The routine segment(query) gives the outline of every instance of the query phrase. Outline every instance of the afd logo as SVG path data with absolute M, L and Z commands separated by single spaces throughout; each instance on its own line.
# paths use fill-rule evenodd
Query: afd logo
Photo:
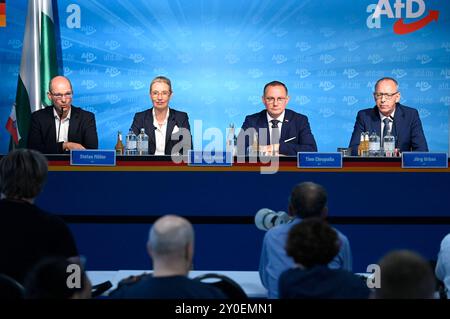
M 433 59 L 429 56 L 425 54 L 419 54 L 421 55 L 417 55 L 416 60 L 420 61 L 421 64 L 427 64 L 431 62 L 432 60 Z
M 131 59 L 135 64 L 143 62 L 145 59 L 143 55 L 138 53 L 133 53 L 129 55 L 129 59 Z
M 272 56 L 272 61 L 273 61 L 277 64 L 282 64 L 286 62 L 287 60 L 287 59 L 284 55 L 280 54 L 277 54 Z
M 248 70 L 248 75 L 255 79 L 258 78 L 260 78 L 263 74 L 263 73 L 260 69 L 254 68 L 256 69 L 252 69 Z
M 110 67 L 106 69 L 105 74 L 107 74 L 111 77 L 115 77 L 121 74 L 121 71 L 119 70 L 115 67 Z
M 302 79 L 309 77 L 311 75 L 311 71 L 310 73 L 307 69 L 296 69 L 295 74 L 300 76 L 301 80 Z
M 97 87 L 97 83 L 95 81 L 91 80 L 83 80 L 81 83 L 82 86 L 86 87 L 87 90 L 90 90 L 96 87 Z
M 347 79 L 352 79 L 358 76 L 360 74 L 354 69 L 346 69 L 343 71 L 343 75 L 345 75 L 349 78 Z
M 130 81 L 130 84 L 129 85 L 135 90 L 143 89 L 146 85 L 143 82 L 139 81 Z
M 97 59 L 96 55 L 90 52 L 83 52 L 81 56 L 81 59 L 85 59 L 86 63 L 90 63 L 96 60 Z
M 321 88 L 325 91 L 327 91 L 332 90 L 335 86 L 332 82 L 328 81 L 321 81 L 319 85 L 319 88 Z
M 433 21 L 437 21 L 439 16 L 439 11 L 433 10 L 429 10 L 427 14 L 424 0 L 396 0 L 392 7 L 389 0 L 379 0 L 377 4 L 371 4 L 367 6 L 366 12 L 371 13 L 367 19 L 366 24 L 369 29 L 376 28 L 381 28 L 381 16 L 385 16 L 390 19 L 397 19 L 393 26 L 393 32 L 399 35 L 412 33 L 423 28 L 431 22 Z M 412 19 L 419 19 L 412 22 L 406 23 L 403 18 Z
M 392 73 L 397 79 L 400 79 L 406 76 L 407 74 L 407 72 L 403 69 L 394 69 L 393 68 Z
M 324 54 L 320 55 L 320 56 L 319 60 L 325 64 L 329 64 L 334 62 L 336 59 L 331 55 L 327 54 Z
M 299 49 L 300 49 L 301 52 L 304 52 L 309 50 L 310 48 L 311 50 L 311 45 L 307 42 L 297 42 L 295 47 Z
M 106 96 L 106 100 L 109 101 L 110 104 L 115 104 L 121 101 L 121 99 L 118 95 L 114 94 L 109 94 Z
M 248 43 L 248 47 L 254 52 L 257 52 L 263 49 L 264 47 L 264 46 L 261 42 L 255 41 L 251 41 Z
M 345 96 L 343 97 L 343 101 L 345 104 L 346 102 L 348 106 L 354 105 L 354 104 L 358 103 L 359 100 L 354 96 Z
M 419 88 L 420 91 L 423 92 L 427 91 L 432 87 L 428 82 L 424 81 L 421 81 L 417 82 L 415 86 L 417 87 L 415 88 Z
M 120 43 L 114 40 L 109 40 L 105 42 L 105 46 L 111 50 L 115 50 L 119 48 L 121 45 Z
M 300 105 L 304 105 L 308 104 L 311 100 L 309 97 L 305 96 L 297 96 L 295 99 L 295 103 L 299 104 Z

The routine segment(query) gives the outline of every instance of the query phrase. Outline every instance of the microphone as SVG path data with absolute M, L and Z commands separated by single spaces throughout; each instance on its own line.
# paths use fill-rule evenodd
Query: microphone
M 257 228 L 261 230 L 266 231 L 275 226 L 282 224 L 286 224 L 292 222 L 293 218 L 289 216 L 286 212 L 282 211 L 276 212 L 270 209 L 266 208 L 262 208 L 256 213 L 255 218 L 255 224 Z

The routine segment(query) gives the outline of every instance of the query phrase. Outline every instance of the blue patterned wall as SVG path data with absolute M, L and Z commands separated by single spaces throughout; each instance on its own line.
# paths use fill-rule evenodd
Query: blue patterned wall
M 450 68 L 450 1 L 401 0 L 379 0 L 383 13 L 378 20 L 371 16 L 378 0 L 340 1 L 333 0 L 313 1 L 304 0 L 288 1 L 263 0 L 239 1 L 235 0 L 183 1 L 123 0 L 119 1 L 61 0 L 57 2 L 61 39 L 61 63 L 64 74 L 71 78 L 74 88 L 74 104 L 95 113 L 101 148 L 113 148 L 117 130 L 127 131 L 135 112 L 149 108 L 148 85 L 155 75 L 166 75 L 172 79 L 174 90 L 171 106 L 189 113 L 191 125 L 197 120 L 193 134 L 196 148 L 211 142 L 205 133 L 207 128 L 217 128 L 224 132 L 230 122 L 240 127 L 246 115 L 262 110 L 261 96 L 264 84 L 275 79 L 287 83 L 291 98 L 288 107 L 308 116 L 320 151 L 335 151 L 337 147 L 348 145 L 357 111 L 374 105 L 372 96 L 373 84 L 379 77 L 390 76 L 399 80 L 403 103 L 419 110 L 430 149 L 434 151 L 447 151 L 449 142 Z M 7 152 L 9 136 L 4 127 L 15 97 L 26 12 L 26 0 L 7 0 L 7 28 L 0 28 L 0 79 L 0 153 Z M 406 24 L 426 18 L 430 10 L 439 10 L 439 19 L 414 32 L 404 35 L 394 34 L 393 25 L 401 17 Z M 408 18 L 405 12 L 410 3 L 411 14 L 424 12 L 415 18 Z

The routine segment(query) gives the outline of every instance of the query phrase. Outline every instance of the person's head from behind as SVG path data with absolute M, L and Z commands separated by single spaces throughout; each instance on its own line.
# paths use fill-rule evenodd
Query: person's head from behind
M 91 298 L 91 291 L 92 287 L 89 279 L 79 264 L 70 261 L 62 257 L 50 257 L 42 260 L 36 264 L 28 274 L 25 280 L 25 297 L 29 299 L 87 299 Z
M 318 184 L 311 182 L 304 182 L 295 186 L 292 191 L 290 197 L 288 210 L 290 215 L 294 215 L 303 218 L 318 217 L 325 218 L 327 215 L 327 193 L 324 187 Z
M 48 170 L 48 163 L 46 158 L 40 153 L 34 150 L 22 149 L 18 149 L 11 152 L 0 160 L 0 190 L 2 198 L 25 200 L 32 202 L 39 194 L 41 192 L 47 178 Z
M 380 287 L 375 289 L 374 297 L 378 299 L 433 299 L 435 288 L 435 278 L 430 264 L 425 259 L 415 252 L 407 250 L 397 250 L 389 253 L 382 258 L 379 263 L 381 280 Z
M 295 225 L 290 229 L 286 245 L 286 252 L 288 256 L 292 257 L 296 264 L 300 265 L 306 268 L 310 268 L 315 266 L 328 265 L 339 252 L 340 245 L 338 236 L 335 230 L 322 219 L 318 218 L 309 218 Z
M 166 77 L 162 76 L 158 76 L 151 81 L 149 92 L 150 96 L 153 106 L 156 110 L 161 111 L 168 109 L 168 104 L 172 95 L 172 88 L 170 79 Z
M 147 250 L 153 261 L 154 276 L 186 275 L 191 268 L 194 251 L 194 233 L 193 228 L 189 221 L 182 217 L 174 215 L 165 215 L 157 220 L 150 230 L 149 237 L 147 244 Z

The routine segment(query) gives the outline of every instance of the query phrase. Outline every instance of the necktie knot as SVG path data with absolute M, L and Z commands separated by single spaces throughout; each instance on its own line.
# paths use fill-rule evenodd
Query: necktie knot
M 385 126 L 388 126 L 390 123 L 390 119 L 386 117 L 386 119 L 385 117 L 383 121 Z
M 278 123 L 280 123 L 280 121 L 278 120 L 274 120 L 276 119 L 270 121 L 272 124 L 272 128 L 278 128 Z

